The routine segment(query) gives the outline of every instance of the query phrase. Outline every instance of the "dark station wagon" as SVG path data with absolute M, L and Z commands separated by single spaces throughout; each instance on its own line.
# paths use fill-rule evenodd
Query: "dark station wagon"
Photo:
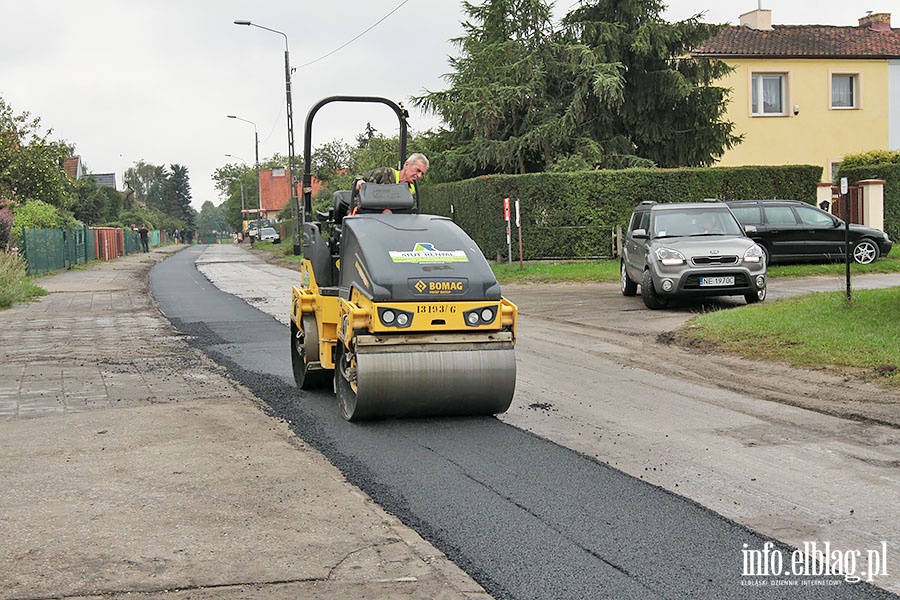
M 740 223 L 744 226 L 748 236 L 762 246 L 766 253 L 767 263 L 788 262 L 844 260 L 845 238 L 845 222 L 832 214 L 804 202 L 788 200 L 734 200 L 726 203 Z M 849 229 L 850 251 L 854 261 L 861 264 L 868 264 L 889 253 L 892 247 L 892 242 L 886 233 L 873 228 L 851 223 Z

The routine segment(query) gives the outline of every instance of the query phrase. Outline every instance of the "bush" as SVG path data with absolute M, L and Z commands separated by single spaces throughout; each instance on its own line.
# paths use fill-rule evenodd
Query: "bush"
M 11 212 L 6 208 L 0 208 L 0 252 L 7 251 L 11 245 L 12 237 L 12 228 L 13 218 Z
M 7 309 L 17 302 L 24 302 L 38 296 L 46 295 L 46 291 L 32 284 L 30 279 L 26 274 L 26 266 L 23 256 L 6 252 L 0 252 L 0 309 Z
M 836 176 L 839 182 L 840 178 L 846 177 L 851 185 L 863 180 L 880 179 L 886 181 L 884 192 L 884 231 L 895 241 L 900 235 L 900 161 L 892 163 L 875 164 L 853 167 L 846 167 L 843 161 Z
M 840 165 L 840 169 L 851 169 L 859 167 L 884 164 L 900 164 L 900 151 L 884 150 L 874 150 L 857 154 L 846 155 Z
M 507 255 L 506 232 L 502 214 L 502 198 L 520 199 L 524 259 L 608 257 L 612 255 L 613 233 L 617 226 L 625 227 L 634 207 L 642 201 L 671 202 L 699 201 L 707 197 L 724 200 L 748 198 L 787 198 L 816 203 L 816 184 L 820 181 L 821 167 L 805 165 L 777 166 L 658 169 L 596 170 L 567 173 L 540 173 L 521 175 L 491 175 L 458 182 L 421 186 L 421 212 L 452 217 L 474 240 L 488 258 Z M 517 233 L 512 231 L 513 247 L 517 246 Z

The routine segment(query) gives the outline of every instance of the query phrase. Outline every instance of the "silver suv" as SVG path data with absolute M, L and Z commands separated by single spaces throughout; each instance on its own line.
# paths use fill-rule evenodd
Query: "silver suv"
M 726 204 L 720 202 L 668 203 L 643 202 L 635 210 L 630 220 L 624 244 L 621 265 L 621 290 L 624 296 L 635 296 L 639 284 L 644 304 L 651 309 L 664 308 L 672 298 L 741 295 L 748 304 L 764 300 L 766 295 L 766 265 L 764 250 L 748 237 Z

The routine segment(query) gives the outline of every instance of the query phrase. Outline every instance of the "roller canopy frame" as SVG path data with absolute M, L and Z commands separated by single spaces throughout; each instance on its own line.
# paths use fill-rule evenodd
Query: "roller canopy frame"
M 398 165 L 399 169 L 406 159 L 408 124 L 407 126 L 408 111 L 396 103 L 386 98 L 373 96 L 346 96 L 340 95 L 325 98 L 316 103 L 310 110 L 306 118 L 304 138 L 304 169 L 302 177 L 302 183 L 304 210 L 304 218 L 308 221 L 312 221 L 312 180 L 311 167 L 312 145 L 312 123 L 317 112 L 323 107 L 331 103 L 339 102 L 358 103 L 378 103 L 386 105 L 392 109 L 398 118 L 400 129 L 400 144 Z

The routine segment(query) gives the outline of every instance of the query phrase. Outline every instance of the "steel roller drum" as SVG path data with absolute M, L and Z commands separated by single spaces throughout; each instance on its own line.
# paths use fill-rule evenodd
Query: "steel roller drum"
M 355 420 L 400 417 L 491 415 L 504 412 L 509 408 L 514 393 L 516 376 L 515 354 L 512 343 L 489 344 L 432 344 L 383 348 L 375 347 L 360 347 L 356 353 L 357 385 Z

